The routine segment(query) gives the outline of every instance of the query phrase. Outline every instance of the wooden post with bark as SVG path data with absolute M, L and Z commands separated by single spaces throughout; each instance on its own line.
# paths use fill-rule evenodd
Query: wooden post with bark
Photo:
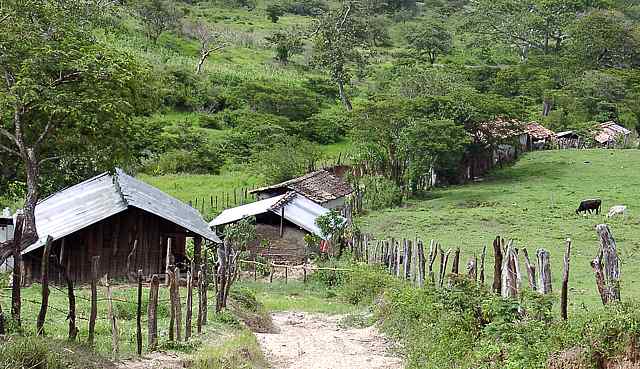
M 192 304 L 193 294 L 193 278 L 190 270 L 187 273 L 187 294 L 186 307 L 185 330 L 185 341 L 188 341 L 191 336 L 192 332 L 192 310 L 193 308 Z M 192 263 L 192 267 L 195 265 Z
M 0 335 L 4 335 L 5 333 L 5 319 L 1 305 L 0 303 Z
M 485 244 L 483 247 L 480 263 L 478 280 L 480 284 L 480 285 L 484 285 L 485 281 L 485 264 L 486 250 L 487 248 Z
M 417 246 L 417 269 L 418 267 L 417 276 L 417 281 L 420 288 L 424 287 L 425 277 L 425 265 L 424 246 L 422 241 L 418 239 Z
M 36 331 L 38 336 L 44 336 L 44 324 L 46 319 L 46 315 L 48 307 L 49 294 L 50 294 L 48 281 L 49 277 L 49 258 L 50 254 L 51 246 L 53 240 L 50 235 L 47 239 L 44 247 L 41 265 L 42 289 L 42 298 L 41 305 L 37 320 L 37 326 Z
M 208 250 L 206 247 L 204 250 L 204 257 L 202 265 L 202 303 L 203 301 L 202 310 L 202 318 L 201 322 L 203 326 L 207 326 L 208 308 L 208 297 L 207 299 L 208 291 Z
M 112 340 L 112 357 L 114 361 L 118 360 L 119 345 L 118 340 L 118 334 L 117 321 L 114 310 L 113 305 L 112 296 L 112 292 L 108 277 L 104 278 L 104 284 L 106 288 L 107 297 L 108 317 L 111 326 Z
M 454 253 L 454 257 L 452 265 L 452 273 L 456 275 L 460 274 L 459 273 L 460 255 L 460 249 L 461 248 L 457 247 Z
M 92 277 L 91 284 L 91 303 L 89 323 L 88 339 L 89 345 L 93 345 L 94 341 L 95 331 L 95 326 L 97 315 L 97 287 L 99 264 L 100 260 L 100 256 L 93 256 L 91 260 L 91 273 Z
M 446 269 L 448 264 L 448 260 L 450 255 L 452 251 L 453 250 L 449 248 L 445 253 L 441 252 L 444 250 L 440 249 L 441 256 L 441 260 L 440 279 L 439 284 L 441 288 L 444 286 L 444 281 L 446 277 Z
M 536 267 L 531 262 L 526 248 L 523 248 L 524 259 L 525 261 L 525 266 L 527 273 L 528 280 L 529 286 L 532 291 L 537 291 L 536 274 Z
M 175 337 L 175 327 L 176 313 L 176 309 L 174 301 L 174 288 L 175 282 L 174 267 L 170 266 L 169 270 L 167 270 L 167 275 L 169 283 L 169 292 L 170 310 L 169 333 L 169 341 L 174 341 Z
M 492 288 L 494 293 L 498 294 L 502 294 L 502 266 L 503 260 L 502 245 L 502 241 L 499 236 L 494 239 L 493 243 L 494 255 L 494 270 L 493 283 Z
M 466 266 L 467 274 L 471 280 L 476 281 L 477 277 L 477 256 L 474 255 L 474 257 L 469 259 Z
M 157 348 L 158 341 L 157 328 L 157 312 L 159 292 L 159 283 L 160 285 L 159 276 L 154 274 L 151 279 L 149 295 L 148 310 L 148 343 L 149 351 L 154 352 Z
M 411 270 L 412 250 L 411 245 L 411 241 L 405 239 L 404 241 L 403 248 L 403 276 L 405 280 L 409 280 L 412 272 Z
M 429 255 L 429 262 L 428 266 L 429 282 L 430 284 L 435 286 L 436 284 L 436 280 L 433 266 L 436 259 L 437 259 L 438 253 L 438 245 L 434 242 L 436 241 L 432 239 L 430 242 Z
M 552 290 L 550 259 L 550 254 L 547 250 L 543 249 L 539 249 L 537 252 L 538 265 L 539 275 L 539 292 L 543 294 L 551 294 Z
M 564 259 L 564 263 L 562 283 L 561 296 L 561 315 L 562 319 L 567 320 L 568 318 L 568 291 L 569 269 L 570 263 L 571 243 L 571 239 L 568 238 L 566 241 L 566 247 Z
M 509 241 L 504 255 L 502 269 L 502 288 L 501 295 L 505 298 L 514 298 L 519 294 L 521 275 L 520 277 L 518 254 L 512 241 Z
M 13 321 L 20 327 L 21 325 L 21 284 L 22 272 L 21 268 L 22 264 L 21 245 L 25 219 L 23 215 L 19 214 L 16 218 L 16 224 L 14 230 L 12 253 L 13 260 L 12 283 L 12 298 L 11 313 Z
M 165 264 L 165 274 L 166 274 L 165 278 L 165 282 L 166 286 L 170 286 L 170 280 L 169 273 L 171 264 L 172 265 L 171 261 L 172 249 L 172 239 L 168 237 L 167 242 L 167 250 Z
M 139 269 L 137 273 L 137 284 L 138 282 L 137 291 L 137 304 L 136 327 L 136 334 L 137 352 L 138 356 L 142 356 L 142 327 L 141 323 L 142 313 L 142 290 L 143 274 L 143 270 Z
M 203 298 L 202 287 L 203 283 L 202 276 L 202 272 L 200 269 L 198 272 L 198 309 L 197 314 L 198 312 L 197 319 L 197 332 L 199 335 L 202 331 L 202 327 L 203 307 L 203 303 L 202 296 Z
M 175 314 L 176 322 L 175 320 L 176 338 L 177 342 L 182 340 L 182 313 L 180 291 L 180 271 L 176 266 L 174 273 L 174 296 L 173 296 L 175 307 Z
M 604 224 L 600 224 L 596 228 L 600 241 L 600 250 L 598 254 L 591 264 L 596 276 L 596 282 L 603 304 L 607 304 L 616 301 L 620 301 L 620 270 L 619 261 L 617 253 L 617 246 L 608 226 Z

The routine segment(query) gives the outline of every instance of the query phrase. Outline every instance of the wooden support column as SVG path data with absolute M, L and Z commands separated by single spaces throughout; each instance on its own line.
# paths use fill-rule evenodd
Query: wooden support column
M 150 352 L 156 351 L 158 342 L 157 329 L 157 311 L 159 292 L 159 276 L 154 274 L 151 279 L 149 296 L 148 309 L 148 347 Z
M 186 307 L 185 330 L 185 341 L 188 341 L 191 336 L 192 332 L 192 312 L 193 306 L 192 308 L 193 290 L 193 279 L 191 271 L 187 271 L 187 294 Z M 194 264 L 192 261 L 192 269 L 194 268 Z
M 285 213 L 284 204 L 281 208 L 280 220 L 280 224 L 279 235 L 281 239 L 283 237 L 284 227 L 284 211 Z
M 171 262 L 172 248 L 172 239 L 168 237 L 167 242 L 167 250 L 166 254 L 165 271 L 166 276 L 165 277 L 165 282 L 166 286 L 170 286 L 170 281 L 169 274 Z
M 39 313 L 37 320 L 37 326 L 36 331 L 38 336 L 44 336 L 44 324 L 46 320 L 46 315 L 48 307 L 49 294 L 50 294 L 48 282 L 49 278 L 49 260 L 50 252 L 53 240 L 51 236 L 49 236 L 46 241 L 43 252 L 41 268 L 42 288 L 42 298 L 41 305 Z
M 97 315 L 97 287 L 99 264 L 100 260 L 100 256 L 93 256 L 91 260 L 91 304 L 89 324 L 88 339 L 89 345 L 93 346 L 94 342 L 95 330 L 95 326 Z
M 137 273 L 137 280 L 138 284 L 137 291 L 137 304 L 136 327 L 136 334 L 137 352 L 138 356 L 142 356 L 142 328 L 141 324 L 142 310 L 142 292 L 143 270 L 139 269 Z

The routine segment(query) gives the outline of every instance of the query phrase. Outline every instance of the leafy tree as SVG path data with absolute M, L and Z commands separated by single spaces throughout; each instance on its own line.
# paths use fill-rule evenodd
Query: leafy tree
M 232 285 L 238 278 L 240 269 L 238 266 L 238 257 L 241 251 L 246 250 L 248 244 L 256 239 L 255 217 L 247 217 L 235 223 L 226 226 L 224 230 L 224 244 L 217 247 L 217 264 L 216 277 L 217 281 L 216 286 L 217 290 L 216 307 L 216 311 L 219 312 L 226 308 L 228 296 Z
M 572 31 L 572 37 L 570 49 L 570 53 L 577 62 L 587 68 L 622 67 L 637 66 L 640 62 L 638 50 L 640 46 L 640 30 L 637 25 L 627 19 L 622 13 L 615 11 L 596 10 L 591 12 L 577 21 Z
M 275 48 L 276 55 L 275 59 L 283 65 L 287 65 L 291 56 L 293 55 L 302 53 L 303 49 L 303 43 L 301 37 L 294 31 L 285 32 L 283 31 L 278 31 L 264 38 Z
M 268 18 L 273 22 L 271 23 L 277 23 L 280 17 L 285 14 L 285 9 L 279 4 L 273 3 L 268 5 L 267 4 L 266 10 Z
M 313 33 L 314 49 L 314 64 L 328 72 L 334 82 L 338 84 L 339 92 L 342 103 L 347 110 L 352 110 L 352 104 L 345 90 L 345 84 L 349 83 L 351 79 L 354 65 L 363 65 L 366 61 L 367 41 L 367 26 L 361 17 L 364 11 L 358 2 L 348 0 L 341 3 L 340 7 L 330 10 L 324 15 L 319 18 L 317 26 Z
M 142 20 L 147 37 L 155 44 L 162 33 L 173 29 L 178 25 L 178 21 L 182 16 L 181 12 L 175 7 L 175 3 L 173 1 L 161 0 L 141 0 L 136 6 L 136 11 Z
M 348 224 L 347 225 L 346 219 L 339 214 L 340 213 L 333 209 L 323 215 L 318 217 L 315 222 L 320 229 L 324 237 L 331 241 L 332 245 L 338 245 L 339 249 L 339 255 L 341 255 L 344 247 L 344 239 Z
M 406 28 L 404 32 L 404 36 L 408 43 L 410 48 L 420 60 L 427 60 L 432 64 L 434 64 L 438 56 L 448 54 L 452 46 L 452 36 L 443 23 L 435 20 L 412 25 Z
M 293 138 L 287 138 L 282 143 L 278 144 L 267 150 L 261 152 L 257 152 L 254 156 L 254 161 L 255 165 L 268 182 L 278 183 L 300 176 L 316 169 L 316 165 L 321 157 L 321 153 L 317 146 L 301 139 Z
M 42 166 L 84 158 L 85 163 L 98 158 L 93 164 L 94 169 L 112 164 L 125 157 L 130 133 L 129 116 L 141 111 L 146 70 L 125 53 L 111 50 L 93 37 L 92 28 L 94 19 L 105 12 L 105 8 L 97 8 L 84 1 L 53 0 L 44 2 L 32 0 L 26 1 L 11 0 L 3 2 L 2 31 L 0 35 L 0 72 L 3 77 L 0 86 L 0 150 L 20 160 L 25 173 L 27 188 L 25 204 L 25 245 L 37 238 L 34 212 L 40 193 L 40 175 Z

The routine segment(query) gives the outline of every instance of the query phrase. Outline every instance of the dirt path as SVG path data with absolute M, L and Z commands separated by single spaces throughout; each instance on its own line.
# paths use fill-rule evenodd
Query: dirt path
M 259 342 L 269 361 L 275 369 L 403 369 L 403 364 L 401 359 L 392 355 L 388 352 L 389 344 L 385 338 L 381 336 L 375 327 L 360 329 L 352 328 L 346 329 L 339 327 L 338 323 L 342 316 L 334 316 L 289 312 L 272 314 L 273 323 L 281 330 L 279 334 L 256 334 Z
M 116 369 L 180 369 L 188 367 L 188 366 L 178 354 L 159 352 L 154 352 L 146 355 L 140 359 L 134 359 L 121 362 L 116 365 Z

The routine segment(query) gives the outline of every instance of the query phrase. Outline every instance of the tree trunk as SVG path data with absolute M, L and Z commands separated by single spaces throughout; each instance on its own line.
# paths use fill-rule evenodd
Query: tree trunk
M 24 208 L 24 216 L 23 235 L 21 241 L 21 247 L 24 248 L 24 246 L 33 244 L 38 238 L 35 219 L 35 210 L 39 197 L 39 188 L 38 184 L 39 174 L 39 165 L 35 150 L 31 148 L 26 148 L 23 152 L 23 159 L 26 169 L 27 191 Z
M 49 273 L 49 259 L 52 240 L 51 236 L 49 236 L 46 241 L 43 252 L 41 269 L 42 289 L 42 298 L 41 305 L 37 320 L 37 324 L 36 333 L 40 336 L 44 336 L 44 324 L 46 320 L 46 315 L 48 307 L 49 294 L 50 294 L 48 281 Z
M 344 87 L 344 82 L 341 80 L 339 80 L 338 83 L 340 97 L 343 104 L 347 111 L 352 111 L 353 108 L 349 98 L 346 94 Z
M 21 263 L 22 259 L 21 254 L 21 249 L 23 229 L 25 220 L 22 215 L 18 215 L 16 219 L 16 225 L 14 230 L 13 247 L 12 251 L 13 259 L 12 294 L 12 304 L 11 311 L 14 322 L 20 327 L 21 323 L 21 276 L 22 278 Z

